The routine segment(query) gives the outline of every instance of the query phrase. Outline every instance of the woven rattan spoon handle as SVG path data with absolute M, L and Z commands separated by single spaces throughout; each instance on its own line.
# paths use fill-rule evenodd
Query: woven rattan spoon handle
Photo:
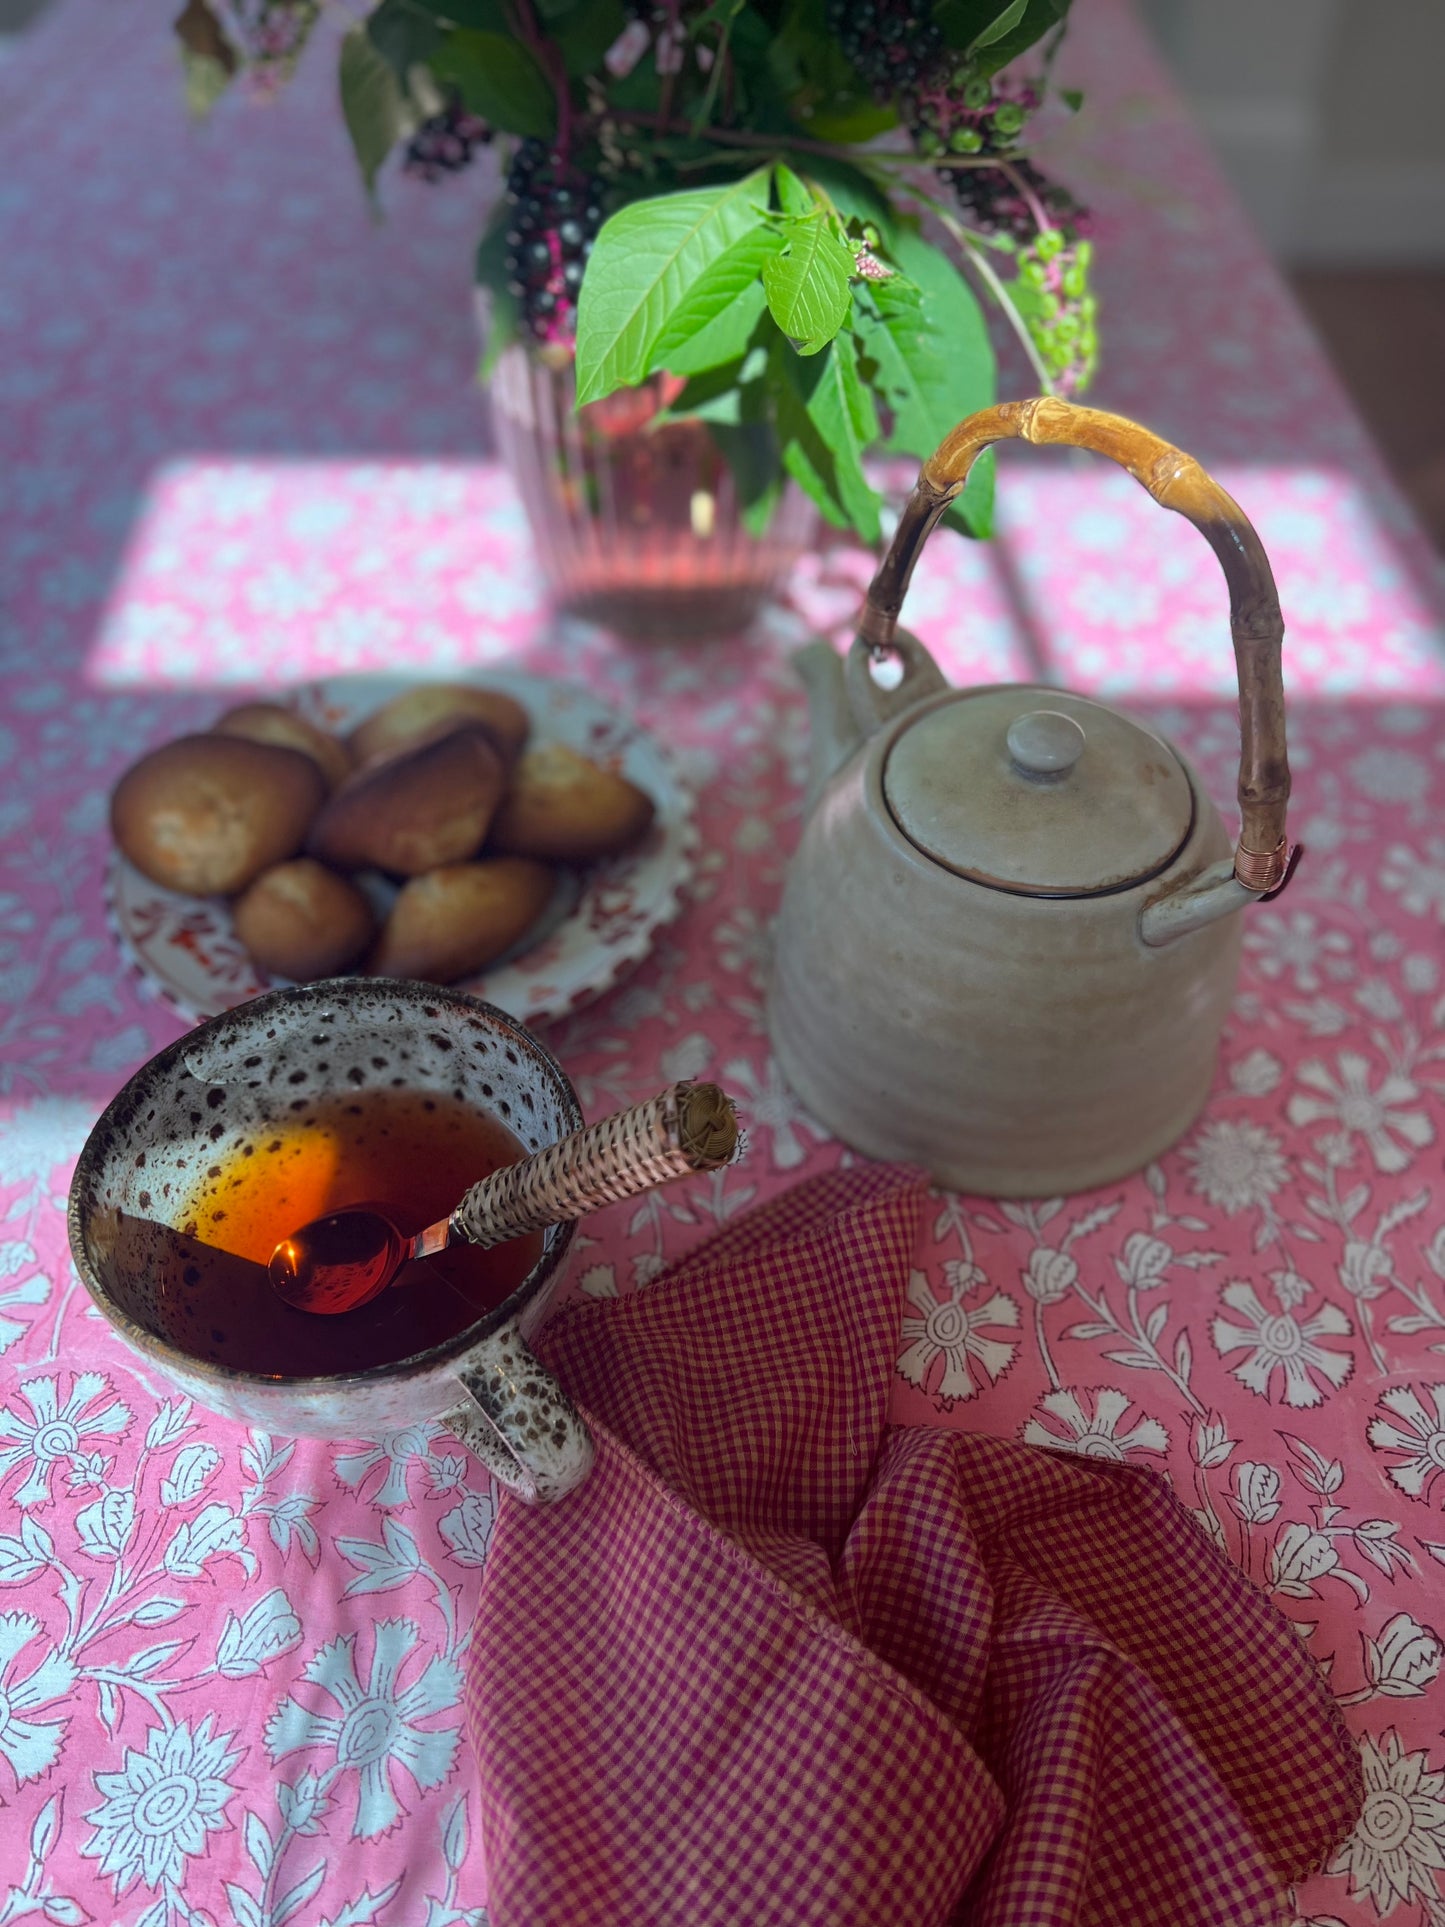
M 590 1211 L 695 1172 L 714 1170 L 733 1161 L 740 1137 L 733 1103 L 717 1085 L 677 1083 L 650 1100 L 615 1114 L 515 1164 L 501 1168 L 470 1189 L 444 1226 L 434 1228 L 479 1246 L 491 1246 L 550 1225 L 573 1221 Z
M 458 1240 L 486 1248 L 551 1225 L 571 1222 L 591 1210 L 687 1175 L 724 1166 L 738 1154 L 739 1134 L 733 1103 L 716 1085 L 679 1083 L 648 1102 L 616 1114 L 478 1182 L 450 1216 L 407 1238 L 384 1211 L 369 1205 L 349 1208 L 310 1222 L 277 1245 L 267 1269 L 272 1288 L 292 1308 L 323 1316 L 358 1310 L 394 1282 L 415 1281 L 412 1261 L 433 1257 Z

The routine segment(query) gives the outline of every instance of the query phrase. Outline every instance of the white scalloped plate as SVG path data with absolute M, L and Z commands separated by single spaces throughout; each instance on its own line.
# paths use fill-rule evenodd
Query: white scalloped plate
M 689 796 L 664 748 L 655 738 L 581 686 L 512 670 L 486 670 L 447 676 L 504 691 L 525 705 L 533 721 L 532 742 L 559 741 L 624 774 L 652 797 L 658 813 L 646 839 L 632 851 L 580 871 L 561 871 L 553 906 L 524 946 L 460 985 L 529 1024 L 556 1018 L 598 997 L 649 952 L 657 931 L 678 914 L 697 842 Z M 283 981 L 258 972 L 236 938 L 227 900 L 182 895 L 155 885 L 114 850 L 106 874 L 106 902 L 111 928 L 143 985 L 193 1022 L 209 1018 Z M 354 675 L 332 678 L 302 687 L 283 699 L 308 720 L 343 734 L 392 697 L 415 685 L 416 678 Z M 383 894 L 389 887 L 378 877 L 368 890 Z

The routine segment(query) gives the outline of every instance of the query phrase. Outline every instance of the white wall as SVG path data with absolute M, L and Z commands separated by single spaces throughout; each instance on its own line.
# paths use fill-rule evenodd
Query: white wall
M 1294 264 L 1445 264 L 1445 0 L 1137 0 L 1257 227 L 1281 257 Z

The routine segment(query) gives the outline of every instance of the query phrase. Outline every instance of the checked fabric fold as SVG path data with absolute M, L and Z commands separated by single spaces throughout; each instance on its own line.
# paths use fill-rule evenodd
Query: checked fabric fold
M 1318 1864 L 1351 1826 L 1362 1798 L 1356 1753 L 1300 1640 L 1205 1537 L 1155 1473 L 955 1432 L 890 1428 L 886 1416 L 901 1299 L 924 1189 L 916 1173 L 873 1164 L 821 1177 L 735 1221 L 641 1293 L 563 1311 L 535 1347 L 586 1411 L 599 1443 L 596 1471 L 576 1496 L 550 1509 L 503 1504 L 485 1574 L 466 1693 L 479 1767 L 492 1927 L 740 1927 L 883 1923 L 898 1927 L 1272 1927 L 1287 1917 L 1283 1886 Z

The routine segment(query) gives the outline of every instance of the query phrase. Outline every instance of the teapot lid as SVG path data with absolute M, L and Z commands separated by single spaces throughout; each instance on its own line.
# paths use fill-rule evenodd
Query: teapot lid
M 1160 871 L 1183 845 L 1193 823 L 1194 803 L 1191 782 L 1173 750 L 1150 730 L 1101 704 L 1043 686 L 1020 685 L 965 691 L 929 707 L 893 741 L 883 770 L 883 795 L 899 828 L 920 851 L 962 877 L 1010 893 L 1051 897 L 1090 896 L 1126 888 Z

